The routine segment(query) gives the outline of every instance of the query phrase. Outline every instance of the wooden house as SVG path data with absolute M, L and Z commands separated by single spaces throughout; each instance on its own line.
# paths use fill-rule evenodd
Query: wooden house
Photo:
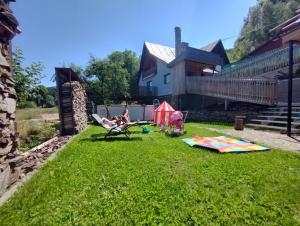
M 171 70 L 167 65 L 175 59 L 175 49 L 170 47 L 160 45 L 148 42 L 145 42 L 144 44 L 140 67 L 139 78 L 139 87 L 140 95 L 145 97 L 146 96 L 155 97 L 168 98 L 172 95 L 171 88 Z
M 293 53 L 291 54 L 288 44 L 291 40 L 296 41 L 300 41 L 300 10 L 298 10 L 293 17 L 271 30 L 274 38 L 250 53 L 247 57 L 237 62 L 230 64 L 221 41 L 214 42 L 205 47 L 199 49 L 190 47 L 187 43 L 181 41 L 181 28 L 175 27 L 175 48 L 167 47 L 154 44 L 145 43 L 144 46 L 139 77 L 140 95 L 163 99 L 167 97 L 172 101 L 176 108 L 183 109 L 196 109 L 220 102 L 235 101 L 265 105 L 286 105 L 287 101 L 289 56 L 292 55 L 294 68 L 293 85 L 293 104 L 300 104 L 300 46 L 298 42 L 294 42 L 293 47 Z M 167 80 L 167 84 L 163 83 Z
M 189 102 L 190 101 L 183 101 L 189 99 L 186 91 L 186 85 L 185 78 L 188 76 L 210 76 L 215 75 L 221 70 L 221 66 L 229 63 L 226 52 L 220 39 L 200 49 L 189 47 L 189 43 L 181 42 L 181 29 L 177 26 L 175 29 L 175 48 L 160 45 L 148 42 L 145 42 L 144 44 L 139 73 L 139 83 L 140 95 L 166 100 L 172 101 L 174 105 L 183 108 L 193 108 Z

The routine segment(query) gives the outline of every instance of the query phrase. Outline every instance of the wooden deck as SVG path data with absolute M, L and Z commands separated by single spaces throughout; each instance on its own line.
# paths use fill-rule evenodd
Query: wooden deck
M 283 69 L 288 67 L 289 63 L 289 56 L 288 58 L 289 51 L 289 47 L 281 47 L 283 48 L 276 49 L 256 56 L 250 57 L 232 64 L 226 65 L 220 74 L 222 76 L 228 76 L 236 78 L 245 78 L 251 77 L 251 78 L 255 77 L 272 72 L 277 72 Z M 293 58 L 294 64 L 300 64 L 300 45 L 296 44 L 294 46 L 294 51 Z
M 197 94 L 215 97 L 231 100 L 238 101 L 268 105 L 275 105 L 277 102 L 277 79 L 263 79 L 241 78 L 208 77 L 190 76 L 186 76 L 186 84 L 187 92 L 191 94 Z
M 228 65 L 223 68 L 222 72 L 214 76 L 186 76 L 185 82 L 186 86 L 185 92 L 191 94 L 197 94 L 226 99 L 231 100 L 274 106 L 279 102 L 283 102 L 287 100 L 287 80 L 279 80 L 275 77 L 283 73 L 287 73 L 286 69 L 289 64 L 289 60 L 288 55 L 289 51 L 288 47 L 283 47 L 260 55 L 244 59 L 244 60 Z M 300 83 L 300 79 L 295 78 L 294 81 L 293 102 L 300 102 L 300 90 L 296 88 Z M 293 58 L 295 66 L 300 64 L 300 45 L 295 45 Z

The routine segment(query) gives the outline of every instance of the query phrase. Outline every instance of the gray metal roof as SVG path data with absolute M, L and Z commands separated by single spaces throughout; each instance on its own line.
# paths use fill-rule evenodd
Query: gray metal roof
M 167 46 L 163 46 L 158 44 L 147 42 L 145 42 L 145 46 L 146 46 L 150 54 L 157 58 L 158 58 L 163 61 L 167 63 L 169 63 L 175 59 L 175 48 L 172 48 Z
M 148 42 L 145 42 L 145 45 L 151 55 L 167 63 L 170 67 L 185 59 L 187 59 L 199 62 L 210 65 L 220 65 L 224 64 L 222 59 L 219 55 L 212 52 L 216 46 L 217 46 L 220 41 L 220 40 L 217 41 L 209 44 L 201 49 L 197 49 L 195 48 L 189 47 L 176 58 L 175 57 L 175 48 L 170 47 L 157 44 Z
M 217 46 L 220 41 L 221 40 L 217 40 L 217 41 L 211 43 L 199 49 L 209 52 L 213 51 L 213 49 Z
M 217 54 L 194 48 L 188 47 L 185 51 L 180 54 L 177 58 L 170 63 L 169 64 L 168 66 L 171 67 L 178 63 L 179 62 L 185 60 L 185 59 L 194 61 L 199 62 L 204 64 L 213 65 L 222 65 L 223 59 Z

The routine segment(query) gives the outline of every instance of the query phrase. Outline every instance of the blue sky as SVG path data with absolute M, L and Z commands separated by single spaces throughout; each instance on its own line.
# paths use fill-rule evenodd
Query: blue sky
M 47 77 L 43 79 L 42 83 L 47 86 L 55 85 L 50 79 L 54 73 L 54 67 L 74 63 L 82 66 L 86 65 L 91 54 L 104 59 L 111 51 L 129 49 L 134 51 L 140 56 L 144 40 L 164 45 L 174 46 L 174 27 L 179 25 L 182 29 L 182 41 L 188 42 L 193 47 L 200 47 L 218 39 L 223 39 L 238 35 L 250 7 L 256 4 L 256 0 L 136 0 L 35 0 L 19 0 L 10 5 L 19 21 L 22 33 L 13 40 L 13 45 L 23 49 L 25 57 L 25 66 L 34 61 L 40 61 L 46 66 L 44 72 Z M 225 48 L 232 48 L 236 37 L 224 41 Z

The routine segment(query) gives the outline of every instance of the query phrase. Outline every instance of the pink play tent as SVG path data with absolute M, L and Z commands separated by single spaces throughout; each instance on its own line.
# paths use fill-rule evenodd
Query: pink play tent
M 172 106 L 165 101 L 156 109 L 155 108 L 154 117 L 154 123 L 157 125 L 161 126 L 165 123 L 167 125 L 169 125 L 170 120 L 172 115 L 175 111 Z

